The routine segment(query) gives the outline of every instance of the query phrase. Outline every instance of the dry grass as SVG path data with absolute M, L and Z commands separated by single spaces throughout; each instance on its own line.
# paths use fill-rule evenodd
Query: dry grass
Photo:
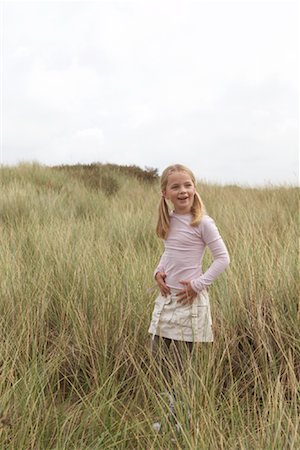
M 117 190 L 109 193 L 109 178 L 105 188 L 94 189 L 81 174 L 77 178 L 66 170 L 24 164 L 13 168 L 3 167 L 0 171 L 0 356 L 0 448 L 7 449 L 232 449 L 300 449 L 298 416 L 299 406 L 300 352 L 298 289 L 299 267 L 297 242 L 299 226 L 298 217 L 298 189 L 287 186 L 270 186 L 264 189 L 247 189 L 201 184 L 199 190 L 209 213 L 216 221 L 230 253 L 231 265 L 215 282 L 210 290 L 215 339 L 213 345 L 200 345 L 187 369 L 187 380 L 174 376 L 174 384 L 180 400 L 177 413 L 182 426 L 181 433 L 177 434 L 166 413 L 166 401 L 162 395 L 164 385 L 149 354 L 147 332 L 156 293 L 146 291 L 153 285 L 152 273 L 163 249 L 154 234 L 159 189 L 157 182 L 149 183 L 110 167 Z M 162 420 L 164 432 L 156 436 L 150 426 L 159 416 Z M 212 257 L 207 251 L 203 267 L 208 267 Z M 189 419 L 187 405 L 192 413 Z

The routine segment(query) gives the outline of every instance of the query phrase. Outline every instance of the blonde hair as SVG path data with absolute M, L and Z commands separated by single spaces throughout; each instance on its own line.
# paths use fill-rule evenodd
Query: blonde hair
M 167 237 L 170 225 L 170 215 L 168 206 L 165 198 L 162 196 L 158 209 L 158 220 L 156 228 L 156 233 L 159 238 L 164 239 Z M 191 170 L 184 166 L 180 164 L 176 164 L 167 167 L 163 172 L 160 179 L 161 183 L 161 192 L 165 191 L 167 186 L 168 181 L 168 177 L 171 173 L 178 172 L 183 172 L 187 173 L 190 177 L 196 190 L 196 180 L 194 175 Z M 192 220 L 190 224 L 192 226 L 197 226 L 200 222 L 202 218 L 206 211 L 204 204 L 198 192 L 196 191 L 194 196 L 194 200 L 193 204 L 191 208 Z

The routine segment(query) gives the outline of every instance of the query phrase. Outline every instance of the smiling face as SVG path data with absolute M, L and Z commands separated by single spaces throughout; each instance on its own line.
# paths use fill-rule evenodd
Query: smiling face
M 191 208 L 194 202 L 195 188 L 194 184 L 189 174 L 183 171 L 173 171 L 168 176 L 166 189 L 162 191 L 162 193 L 166 199 L 171 201 L 173 204 L 175 213 L 180 214 L 186 214 L 191 212 Z

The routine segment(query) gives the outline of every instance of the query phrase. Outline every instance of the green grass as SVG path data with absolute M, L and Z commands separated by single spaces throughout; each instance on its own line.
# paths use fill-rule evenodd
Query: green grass
M 22 164 L 16 167 L 1 167 L 0 176 L 0 449 L 166 449 L 300 449 L 298 416 L 299 412 L 300 347 L 299 324 L 299 266 L 297 242 L 299 226 L 298 209 L 298 189 L 290 186 L 272 186 L 260 190 L 199 183 L 198 189 L 209 214 L 214 218 L 230 253 L 231 264 L 209 289 L 215 339 L 212 345 L 200 344 L 187 368 L 187 379 L 172 375 L 180 400 L 177 413 L 183 428 L 178 436 L 166 413 L 166 400 L 161 395 L 165 387 L 149 351 L 148 329 L 156 293 L 148 290 L 153 284 L 152 274 L 164 247 L 155 236 L 155 231 L 159 186 L 155 171 L 149 169 L 144 179 L 140 170 L 108 166 L 47 168 L 36 164 Z M 165 431 L 156 436 L 150 425 L 160 417 Z M 212 262 L 211 255 L 207 251 L 204 258 L 204 270 Z M 192 413 L 189 420 L 187 406 Z

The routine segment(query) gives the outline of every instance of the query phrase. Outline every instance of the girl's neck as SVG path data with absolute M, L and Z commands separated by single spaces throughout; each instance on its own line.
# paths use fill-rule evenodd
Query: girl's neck
M 190 211 L 188 212 L 179 213 L 181 212 L 175 212 L 175 210 L 172 210 L 172 214 L 181 215 L 191 215 L 191 213 Z

